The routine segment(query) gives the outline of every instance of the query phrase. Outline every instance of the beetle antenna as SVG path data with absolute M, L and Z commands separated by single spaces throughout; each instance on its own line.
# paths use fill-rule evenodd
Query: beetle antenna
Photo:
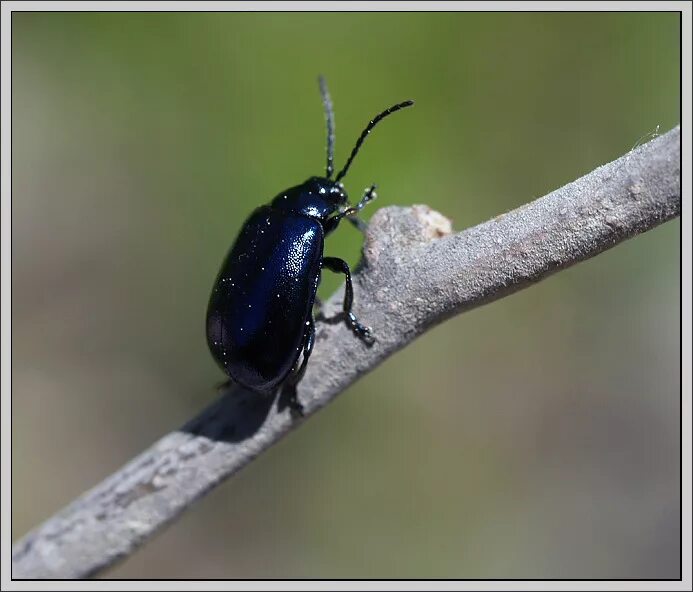
M 384 118 L 402 109 L 414 105 L 414 100 L 408 100 L 392 106 L 382 112 L 372 119 L 363 131 L 357 141 L 343 169 L 340 171 L 335 179 L 335 182 L 340 181 L 346 174 L 352 162 L 359 151 L 365 139 L 374 127 Z
M 335 125 L 333 105 L 328 89 L 326 80 L 323 75 L 319 75 L 318 80 L 323 103 L 327 128 L 327 153 L 326 178 L 330 179 L 334 171 L 334 159 Z

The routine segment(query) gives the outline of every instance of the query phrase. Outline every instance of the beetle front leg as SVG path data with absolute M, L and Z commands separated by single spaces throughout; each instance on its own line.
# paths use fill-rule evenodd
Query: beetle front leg
M 358 212 L 377 197 L 375 190 L 377 186 L 374 184 L 366 189 L 364 194 L 360 201 L 356 205 L 348 208 L 327 219 L 323 225 L 323 227 L 326 235 L 336 229 L 342 219 L 346 219 L 359 230 L 365 233 L 367 227 L 367 223 L 357 218 Z
M 353 298 L 353 288 L 350 270 L 348 265 L 344 260 L 334 257 L 324 257 L 322 261 L 322 266 L 336 273 L 343 273 L 345 276 L 345 292 L 343 304 L 343 311 L 345 315 L 347 324 L 355 334 L 369 344 L 373 344 L 374 338 L 370 328 L 360 323 L 356 317 L 352 312 Z
M 367 222 L 355 216 L 350 216 L 345 219 L 350 223 L 358 230 L 362 233 L 365 234 L 367 230 L 368 226 Z
M 366 222 L 357 217 L 356 214 L 370 202 L 376 199 L 377 195 L 375 192 L 376 186 L 374 183 L 371 187 L 366 189 L 362 198 L 356 206 L 348 209 L 345 213 L 346 219 L 358 230 L 365 234 L 368 226 Z

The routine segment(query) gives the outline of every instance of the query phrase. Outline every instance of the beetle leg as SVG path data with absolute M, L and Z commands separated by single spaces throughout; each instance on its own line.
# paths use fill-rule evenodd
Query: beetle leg
M 306 369 L 307 363 L 313 349 L 315 338 L 315 326 L 313 318 L 306 322 L 306 330 L 304 339 L 303 354 L 303 358 L 300 366 L 290 380 L 293 384 L 297 384 L 302 379 Z
M 323 307 L 323 303 L 321 299 L 316 296 L 313 307 L 313 320 L 316 321 L 321 322 L 326 320 Z
M 367 232 L 368 225 L 365 221 L 355 216 L 347 217 L 347 221 L 351 223 L 355 228 L 364 234 Z
M 377 197 L 375 190 L 377 186 L 374 183 L 371 187 L 367 188 L 363 196 L 356 206 L 350 207 L 342 211 L 327 219 L 323 224 L 325 235 L 336 229 L 336 228 L 344 217 L 358 229 L 364 232 L 367 227 L 366 223 L 355 217 L 358 212 Z
M 303 415 L 303 406 L 298 400 L 296 390 L 296 386 L 304 376 L 306 369 L 308 360 L 312 352 L 315 339 L 315 329 L 314 320 L 311 318 L 306 324 L 306 330 L 304 335 L 303 356 L 302 360 L 299 366 L 293 370 L 286 383 L 285 388 L 289 389 L 288 395 L 288 404 L 292 411 L 301 416 Z
M 356 206 L 351 207 L 341 212 L 341 216 L 351 217 L 354 216 L 369 203 L 374 200 L 377 196 L 375 190 L 377 186 L 374 184 L 365 190 L 365 191 L 363 196 Z
M 345 292 L 343 304 L 343 310 L 348 325 L 356 335 L 368 343 L 372 343 L 374 340 L 371 329 L 360 323 L 352 311 L 353 299 L 353 288 L 350 269 L 348 265 L 344 260 L 334 257 L 324 257 L 322 261 L 322 266 L 336 273 L 343 273 L 345 276 Z
M 365 190 L 364 195 L 357 206 L 359 210 L 361 209 L 371 201 L 377 198 L 376 190 L 377 186 L 376 184 L 372 184 L 370 187 Z
M 230 379 L 226 379 L 225 381 L 217 383 L 215 386 L 216 391 L 221 394 L 222 393 L 226 391 L 234 384 L 232 380 Z

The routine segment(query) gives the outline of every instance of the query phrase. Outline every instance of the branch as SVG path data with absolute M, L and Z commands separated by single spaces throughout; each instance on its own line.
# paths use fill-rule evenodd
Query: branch
M 381 208 L 373 217 L 364 243 L 364 257 L 355 280 L 357 314 L 374 329 L 378 341 L 370 348 L 354 337 L 342 323 L 328 317 L 340 308 L 342 289 L 324 306 L 328 321 L 319 323 L 315 349 L 305 377 L 297 390 L 308 417 L 330 402 L 357 379 L 436 324 L 452 316 L 523 289 L 557 271 L 594 256 L 624 240 L 680 215 L 680 127 L 538 200 L 458 234 L 450 234 L 450 221 L 425 206 Z M 197 500 L 248 463 L 299 424 L 282 404 L 237 389 L 225 395 L 178 431 L 171 432 L 117 472 L 20 540 L 13 548 L 13 578 L 81 578 L 93 575 L 128 555 Z

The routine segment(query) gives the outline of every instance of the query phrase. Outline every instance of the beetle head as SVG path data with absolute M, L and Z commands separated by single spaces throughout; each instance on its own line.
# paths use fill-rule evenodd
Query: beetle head
M 335 204 L 337 206 L 341 206 L 348 203 L 348 195 L 342 183 L 323 177 L 311 177 L 306 183 L 306 185 L 311 185 L 313 191 L 331 203 Z

